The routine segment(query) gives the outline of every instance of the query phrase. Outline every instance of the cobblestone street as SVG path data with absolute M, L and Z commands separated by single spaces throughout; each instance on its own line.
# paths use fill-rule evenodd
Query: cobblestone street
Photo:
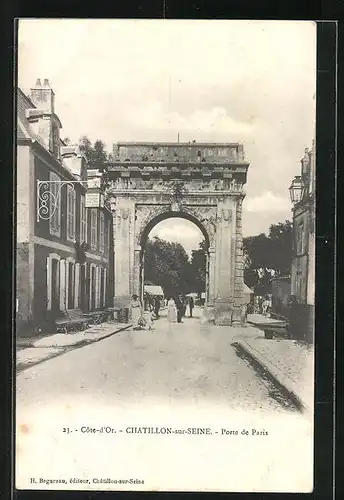
M 218 327 L 200 322 L 201 309 L 195 308 L 196 318 L 185 318 L 182 324 L 169 324 L 165 315 L 154 322 L 154 331 L 123 330 L 105 339 L 65 353 L 24 370 L 17 375 L 17 431 L 18 481 L 25 485 L 32 478 L 64 478 L 71 489 L 112 489 L 114 484 L 100 485 L 91 478 L 130 479 L 144 480 L 144 484 L 134 485 L 134 489 L 166 490 L 198 488 L 216 491 L 246 491 L 253 488 L 270 491 L 296 490 L 303 480 L 305 472 L 300 463 L 312 464 L 312 424 L 284 400 L 268 379 L 254 369 L 246 358 L 239 356 L 232 344 L 244 335 L 252 335 L 251 327 L 243 328 Z M 144 426 L 151 428 L 193 429 L 206 428 L 211 435 L 140 435 L 135 430 Z M 69 478 L 85 478 L 86 484 L 69 484 Z M 284 473 L 287 468 L 295 480 L 290 485 L 290 477 Z M 101 435 L 96 429 L 109 429 Z M 270 470 L 275 473 L 271 482 Z M 129 489 L 125 484 L 118 489 Z M 41 487 L 37 479 L 36 489 Z M 280 449 L 287 451 L 281 456 Z M 250 475 L 245 474 L 249 466 Z
M 163 404 L 177 402 L 190 404 L 194 403 L 200 406 L 212 404 L 234 409 L 286 411 L 271 395 L 270 386 L 265 384 L 244 360 L 239 358 L 231 344 L 240 329 L 201 324 L 200 319 L 201 309 L 196 308 L 194 318 L 185 318 L 182 324 L 169 324 L 165 316 L 154 322 L 154 331 L 139 331 L 127 330 L 96 343 L 67 353 L 26 370 L 17 376 L 17 410 L 37 404 L 47 404 L 51 398 L 62 403 L 78 400 L 97 400 L 98 404 L 109 403 L 119 403 L 124 406 L 140 402 L 144 405 L 148 400 Z

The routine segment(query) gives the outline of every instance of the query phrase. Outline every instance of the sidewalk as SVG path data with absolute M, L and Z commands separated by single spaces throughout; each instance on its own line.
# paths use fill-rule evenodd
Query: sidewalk
M 271 325 L 279 326 L 283 326 L 287 323 L 285 322 L 287 321 L 270 318 L 270 316 L 265 316 L 262 314 L 255 313 L 253 314 L 248 314 L 247 317 L 247 322 L 254 325 L 259 326 L 273 326 Z
M 263 331 L 251 326 L 241 330 L 239 335 L 236 336 L 233 343 L 237 346 L 248 356 L 259 365 L 264 372 L 279 385 L 295 400 L 302 411 L 309 412 L 313 411 L 314 388 L 314 350 L 313 346 L 307 345 L 294 340 L 281 338 L 277 339 L 265 339 Z
M 130 327 L 130 324 L 118 323 L 103 323 L 100 325 L 93 326 L 83 331 L 74 333 L 64 334 L 59 333 L 31 340 L 24 340 L 28 347 L 17 349 L 16 356 L 16 369 L 19 371 L 59 355 L 73 348 L 80 347 L 87 344 L 99 341 L 116 333 Z

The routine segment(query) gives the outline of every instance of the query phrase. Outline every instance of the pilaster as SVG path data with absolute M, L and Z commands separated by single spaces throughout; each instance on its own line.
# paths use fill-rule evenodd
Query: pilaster
M 132 292 L 137 295 L 141 300 L 141 285 L 140 287 L 141 281 L 141 246 L 136 246 L 134 252 L 134 256 L 133 277 L 133 287 Z
M 114 293 L 115 299 L 125 303 L 128 303 L 133 292 L 134 284 L 134 274 L 133 270 L 134 258 L 134 249 L 133 232 L 135 212 L 134 208 L 136 204 L 131 200 L 118 198 L 115 205 L 114 222 L 114 255 L 115 277 L 114 281 L 115 287 Z
M 235 238 L 235 259 L 234 264 L 235 268 L 234 277 L 234 298 L 233 321 L 240 321 L 241 315 L 241 310 L 243 303 L 244 279 L 243 251 L 242 224 L 242 206 L 243 196 L 238 196 L 236 202 L 236 215 Z
M 232 275 L 231 262 L 231 252 L 232 244 L 231 237 L 233 213 L 233 207 L 231 203 L 224 204 L 220 203 L 218 206 L 218 214 L 216 236 L 216 268 L 215 309 L 215 323 L 219 325 L 232 325 L 232 304 L 233 300 L 231 282 Z

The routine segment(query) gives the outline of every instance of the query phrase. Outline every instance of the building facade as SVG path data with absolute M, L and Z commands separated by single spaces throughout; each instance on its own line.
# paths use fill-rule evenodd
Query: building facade
M 304 156 L 301 161 L 301 174 L 295 178 L 290 189 L 297 187 L 298 192 L 297 196 L 293 196 L 293 253 L 291 277 L 291 295 L 295 297 L 300 327 L 298 325 L 299 336 L 312 341 L 314 333 L 314 311 L 315 289 L 315 146 L 314 141 L 311 149 L 306 148 Z
M 17 263 L 17 333 L 21 335 L 30 334 L 37 329 L 45 333 L 51 333 L 56 319 L 66 310 L 79 308 L 86 312 L 112 305 L 113 300 L 112 293 L 112 216 L 104 200 L 102 174 L 96 171 L 88 171 L 85 158 L 77 146 L 66 146 L 60 138 L 61 123 L 55 112 L 54 93 L 47 80 L 38 81 L 27 97 L 19 88 L 17 96 Z

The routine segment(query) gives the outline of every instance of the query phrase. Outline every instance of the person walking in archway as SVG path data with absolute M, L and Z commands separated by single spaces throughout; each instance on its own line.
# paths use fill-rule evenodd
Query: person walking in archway
M 193 315 L 194 301 L 194 300 L 192 296 L 189 298 L 189 302 L 190 318 L 194 317 L 191 315 Z
M 185 310 L 184 308 L 184 304 L 181 296 L 178 296 L 176 300 L 177 316 L 177 322 L 180 323 L 182 322 L 182 318 Z
M 167 307 L 167 318 L 170 323 L 175 323 L 177 320 L 177 311 L 175 302 L 172 297 L 168 300 Z
M 156 318 L 159 318 L 160 303 L 160 301 L 159 297 L 155 297 L 154 304 L 154 313 Z
M 139 300 L 138 295 L 134 294 L 132 297 L 131 306 L 132 327 L 134 329 L 138 329 L 139 327 L 139 321 L 141 317 L 141 304 Z

